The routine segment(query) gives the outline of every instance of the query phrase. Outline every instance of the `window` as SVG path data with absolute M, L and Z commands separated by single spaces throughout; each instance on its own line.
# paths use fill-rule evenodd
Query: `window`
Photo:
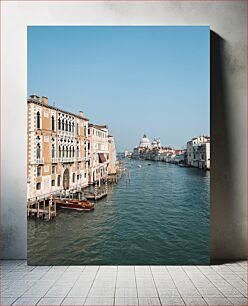
M 71 132 L 71 122 L 69 122 L 69 132 Z
M 52 166 L 52 174 L 55 174 L 55 166 Z
M 88 135 L 90 135 L 90 129 L 88 129 Z
M 52 180 L 51 182 L 51 186 L 55 186 L 55 180 Z
M 68 121 L 66 119 L 65 126 L 65 130 L 68 131 Z
M 79 180 L 79 175 L 77 175 L 77 180 Z
M 72 124 L 72 132 L 74 132 L 74 121 Z
M 58 175 L 57 182 L 57 186 L 60 186 L 61 177 L 62 176 Z
M 77 122 L 76 129 L 77 135 L 79 135 L 79 124 Z
M 36 118 L 36 126 L 39 130 L 40 128 L 40 113 L 38 110 Z
M 36 184 L 36 189 L 39 190 L 41 189 L 41 183 L 40 182 Z
M 87 129 L 85 125 L 84 127 L 84 135 L 86 138 L 87 134 Z
M 202 153 L 201 158 L 202 159 L 204 159 L 204 155 Z
M 76 156 L 75 155 L 75 150 L 73 146 L 72 153 L 72 157 Z
M 55 159 L 55 147 L 53 143 L 52 145 L 52 155 L 51 153 L 53 159 L 54 157 Z
M 61 158 L 61 147 L 59 145 L 59 158 Z
M 52 119 L 52 131 L 55 131 L 55 122 L 54 117 L 53 115 L 51 121 Z
M 74 184 L 75 180 L 75 173 L 73 173 L 72 181 Z
M 37 159 L 40 159 L 41 155 L 41 151 L 40 144 L 37 144 Z
M 84 176 L 85 179 L 87 175 L 85 171 Z
M 193 157 L 195 159 L 196 158 L 195 155 L 195 153 Z
M 41 167 L 37 167 L 37 177 L 41 176 Z
M 62 120 L 62 130 L 64 130 L 64 120 Z
M 59 117 L 58 122 L 58 129 L 61 130 L 61 119 Z

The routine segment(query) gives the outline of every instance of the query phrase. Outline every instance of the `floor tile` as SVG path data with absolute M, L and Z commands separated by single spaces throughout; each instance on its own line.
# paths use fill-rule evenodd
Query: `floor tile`
M 230 301 L 226 298 L 222 297 L 224 298 L 204 298 L 208 305 L 211 306 L 218 306 L 216 305 L 221 306 L 232 305 Z
M 158 297 L 158 293 L 155 287 L 150 287 L 152 288 L 146 287 L 148 288 L 144 287 L 139 287 L 137 288 L 138 292 L 138 297 Z
M 121 297 L 130 298 L 137 297 L 137 289 L 135 288 L 128 288 L 124 287 L 126 288 L 116 288 L 115 295 L 115 297 Z
M 49 306 L 53 305 L 57 306 L 61 304 L 63 300 L 63 298 L 42 298 L 38 303 L 37 305 L 42 305 L 46 306 L 50 305 Z
M 86 299 L 84 298 L 70 298 L 66 297 L 63 301 L 61 305 L 76 305 L 83 306 L 85 302 Z
M 180 305 L 185 305 L 184 301 L 180 298 L 177 297 L 173 298 L 166 297 L 162 297 L 161 299 L 160 297 L 161 305 L 164 306 L 178 305 L 182 306 Z
M 93 297 L 95 298 L 87 298 L 84 305 L 87 306 L 85 305 L 92 306 L 100 306 L 104 305 L 109 306 L 114 305 L 114 298 L 97 298 Z
M 207 305 L 207 304 L 203 298 L 199 297 L 183 297 L 183 299 L 186 305 L 198 306 Z
M 26 298 L 20 297 L 22 298 L 19 298 L 15 301 L 13 305 L 22 305 L 27 306 L 36 305 L 40 299 L 41 298 L 30 297 L 32 298 L 24 297 Z
M 147 305 L 160 306 L 161 304 L 159 298 L 148 297 L 146 298 L 138 298 L 139 304 L 139 306 L 149 306 Z
M 247 306 L 248 305 L 248 301 L 247 298 L 228 298 L 229 301 L 234 305 L 245 306 L 243 305 Z
M 85 266 L 70 266 L 64 271 L 67 272 L 82 272 L 85 268 Z
M 133 296 L 133 298 L 117 297 L 115 299 L 115 305 L 124 306 L 129 305 L 131 306 L 138 305 L 138 298 L 134 298 Z
M 108 287 L 104 288 L 92 288 L 89 293 L 88 296 L 89 297 L 114 297 L 115 288 L 113 287 Z
M 2 306 L 13 305 L 11 304 L 15 302 L 16 299 L 17 301 L 17 297 L 11 297 L 13 298 L 9 297 L 1 297 L 0 300 L 0 305 Z
M 168 297 L 172 298 L 176 297 L 180 297 L 180 295 L 177 289 L 175 288 L 176 289 L 161 288 L 157 288 L 159 296 L 160 297 Z
M 86 284 L 87 285 L 81 285 L 73 286 L 69 292 L 68 291 L 67 297 L 87 297 L 91 287 L 90 286 Z

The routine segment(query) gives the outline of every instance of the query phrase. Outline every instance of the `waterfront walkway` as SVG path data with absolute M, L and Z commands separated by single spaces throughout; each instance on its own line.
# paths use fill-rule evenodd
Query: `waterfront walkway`
M 18 261 L 1 261 L 1 300 L 0 305 L 104 305 L 210 305 L 247 305 L 247 262 L 239 262 L 222 265 L 200 266 L 27 266 L 26 261 Z

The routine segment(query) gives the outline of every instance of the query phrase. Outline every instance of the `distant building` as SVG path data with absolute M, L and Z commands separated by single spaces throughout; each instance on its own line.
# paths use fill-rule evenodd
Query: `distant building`
M 149 139 L 147 137 L 145 133 L 142 139 L 141 139 L 139 144 L 139 148 L 151 148 L 151 144 Z
M 210 169 L 210 137 L 206 136 L 198 136 L 200 137 L 193 138 L 191 141 L 187 142 L 187 164 L 190 166 L 199 168 L 204 169 Z
M 116 155 L 117 155 L 116 148 L 115 144 L 114 137 L 110 135 L 108 135 L 108 143 L 109 161 L 108 170 L 108 174 L 116 174 L 116 164 L 117 160 Z
M 88 129 L 89 145 L 89 154 L 90 158 L 89 171 L 89 175 L 88 179 L 90 184 L 97 183 L 101 184 L 101 181 L 106 180 L 108 175 L 108 160 L 109 156 L 108 145 L 108 129 L 106 125 L 94 125 L 89 123 Z
M 157 148 L 157 149 L 161 148 L 161 142 L 159 138 L 154 138 L 154 139 L 151 145 L 152 148 Z

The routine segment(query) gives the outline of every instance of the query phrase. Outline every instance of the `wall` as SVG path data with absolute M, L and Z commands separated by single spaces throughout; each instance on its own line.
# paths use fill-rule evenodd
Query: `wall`
M 1 118 L 2 122 L 1 191 L 1 222 L 4 236 L 2 257 L 7 258 L 26 258 L 27 235 L 26 208 L 26 97 L 27 77 L 26 73 L 27 37 L 26 29 L 27 25 L 88 25 L 92 24 L 107 25 L 210 25 L 213 32 L 211 36 L 211 70 L 212 76 L 211 87 L 211 131 L 212 143 L 211 162 L 212 166 L 211 175 L 212 183 L 211 202 L 211 246 L 212 258 L 219 259 L 234 259 L 246 257 L 246 218 L 247 214 L 246 199 L 246 150 L 247 146 L 246 129 L 247 92 L 246 84 L 246 1 L 190 1 L 118 2 L 106 2 L 70 1 L 66 2 L 14 1 L 1 1 L 2 11 L 2 43 L 1 47 L 2 79 L 2 109 Z

